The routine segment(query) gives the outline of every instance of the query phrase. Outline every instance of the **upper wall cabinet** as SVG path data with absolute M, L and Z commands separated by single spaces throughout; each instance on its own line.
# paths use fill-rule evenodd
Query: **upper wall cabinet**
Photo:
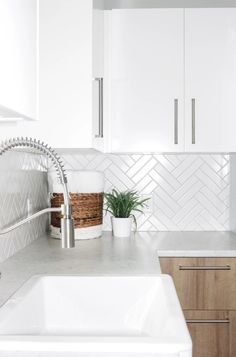
M 186 151 L 236 151 L 236 141 L 235 137 L 236 127 L 236 8 L 224 9 L 185 9 L 185 72 L 185 120 L 186 126 L 185 139 L 186 137 L 185 146 Z
M 104 132 L 104 151 L 122 152 L 203 152 L 236 151 L 236 142 L 235 138 L 236 124 L 236 9 L 211 9 L 148 9 L 114 10 L 105 15 L 105 23 L 104 120 L 103 126 Z
M 39 108 L 40 130 L 41 136 L 53 146 L 57 148 L 72 148 L 91 147 L 92 117 L 92 9 L 92 0 L 39 0 L 39 17 L 40 21 L 39 38 L 39 91 Z
M 182 151 L 184 147 L 183 108 L 183 17 L 184 13 L 182 9 L 149 9 L 135 10 L 116 10 L 105 14 L 105 67 L 104 90 L 104 145 L 105 151 L 123 152 L 130 151 L 142 152 L 147 151 Z
M 92 68 L 93 74 L 93 83 L 92 81 L 93 91 L 92 95 L 93 97 L 93 102 L 92 115 L 93 119 L 92 128 L 93 146 L 102 151 L 104 150 L 104 143 L 103 136 L 104 132 L 103 125 L 103 104 L 104 64 L 104 11 L 97 9 L 93 9 L 93 35 L 92 46 L 93 54 L 92 52 L 93 64 Z
M 0 0 L 0 91 L 0 120 L 36 119 L 37 109 L 37 8 L 38 4 L 37 0 Z
M 38 59 L 39 65 L 39 120 L 35 121 L 6 122 L 0 124 L 0 139 L 15 136 L 31 136 L 43 140 L 53 147 L 58 148 L 88 148 L 92 146 L 92 27 L 92 0 L 39 0 L 38 18 L 39 22 L 39 39 L 38 43 L 39 53 Z M 23 11 L 25 3 L 34 3 L 34 0 L 3 0 L 7 3 L 16 3 L 20 6 L 15 8 L 17 17 L 21 9 Z M 19 42 L 19 52 L 24 51 L 24 46 Z M 16 89 L 9 81 L 13 94 Z M 8 53 L 7 58 L 10 63 L 11 57 Z M 24 66 L 28 63 L 22 59 Z M 0 27 L 4 28 L 1 22 Z M 19 102 L 23 103 L 20 97 Z

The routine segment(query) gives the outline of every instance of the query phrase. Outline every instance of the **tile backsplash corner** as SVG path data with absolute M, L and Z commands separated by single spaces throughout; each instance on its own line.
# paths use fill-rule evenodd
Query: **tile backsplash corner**
M 7 153 L 0 158 L 0 227 L 6 227 L 25 217 L 30 213 L 38 211 L 40 209 L 47 207 L 48 203 L 47 162 L 46 158 L 42 155 L 25 152 L 12 151 Z M 47 227 L 47 216 L 42 216 L 7 234 L 1 236 L 0 245 L 0 263 L 39 237 L 45 234 Z

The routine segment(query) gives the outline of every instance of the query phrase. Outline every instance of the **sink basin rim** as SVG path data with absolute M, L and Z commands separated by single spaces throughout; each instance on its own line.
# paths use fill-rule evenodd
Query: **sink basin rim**
M 147 336 L 143 337 L 135 337 L 131 336 L 125 337 L 104 336 L 100 337 L 69 336 L 25 335 L 0 335 L 0 351 L 49 351 L 106 352 L 114 352 L 114 350 L 118 352 L 134 353 L 138 352 L 149 353 L 163 353 L 165 352 L 174 353 L 177 349 L 182 351 L 191 349 L 192 345 L 190 337 L 187 331 L 188 336 L 184 340 L 179 343 L 166 341 L 161 343 L 154 337 Z M 0 309 L 0 320 L 9 309 L 10 310 L 24 298 L 26 292 L 41 278 L 73 277 L 86 279 L 93 278 L 113 279 L 117 278 L 128 279 L 139 278 L 162 279 L 173 294 L 169 298 L 171 307 L 176 310 L 179 316 L 183 316 L 174 287 L 173 282 L 170 276 L 162 274 L 151 275 L 132 275 L 128 276 L 114 275 L 85 275 L 39 274 L 32 277 L 25 282 L 9 299 Z

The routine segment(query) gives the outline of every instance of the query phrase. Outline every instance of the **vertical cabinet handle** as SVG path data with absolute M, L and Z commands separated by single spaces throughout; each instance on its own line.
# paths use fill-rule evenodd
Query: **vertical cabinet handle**
M 177 145 L 178 143 L 178 99 L 175 98 L 174 101 L 174 144 Z
M 93 79 L 98 82 L 99 96 L 99 115 L 98 130 L 98 134 L 95 135 L 96 138 L 103 138 L 103 78 L 99 77 Z
M 192 109 L 192 144 L 196 144 L 196 112 L 195 110 L 196 102 L 195 98 L 193 98 L 191 99 Z

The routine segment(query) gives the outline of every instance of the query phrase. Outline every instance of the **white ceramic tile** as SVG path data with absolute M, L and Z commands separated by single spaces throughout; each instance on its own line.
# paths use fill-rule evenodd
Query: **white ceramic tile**
M 222 154 L 190 154 L 149 155 L 129 154 L 115 155 L 111 154 L 83 155 L 75 153 L 72 155 L 68 154 L 62 155 L 67 169 L 74 170 L 88 169 L 104 171 L 105 177 L 105 190 L 109 191 L 114 187 L 120 190 L 133 189 L 138 190 L 141 194 L 150 195 L 153 201 L 151 211 L 142 216 L 138 216 L 138 230 L 145 230 L 171 231 L 178 230 L 229 230 L 230 164 L 229 155 Z M 104 230 L 110 229 L 110 215 L 104 217 Z
M 32 207 L 32 213 L 47 206 L 48 205 L 47 180 L 47 160 L 44 156 L 30 153 L 18 152 L 13 151 L 0 156 L 0 227 L 3 228 L 20 220 L 28 215 L 28 199 Z M 0 236 L 0 262 L 6 259 L 40 236 L 45 233 L 47 226 L 47 217 L 43 216 L 5 235 Z

